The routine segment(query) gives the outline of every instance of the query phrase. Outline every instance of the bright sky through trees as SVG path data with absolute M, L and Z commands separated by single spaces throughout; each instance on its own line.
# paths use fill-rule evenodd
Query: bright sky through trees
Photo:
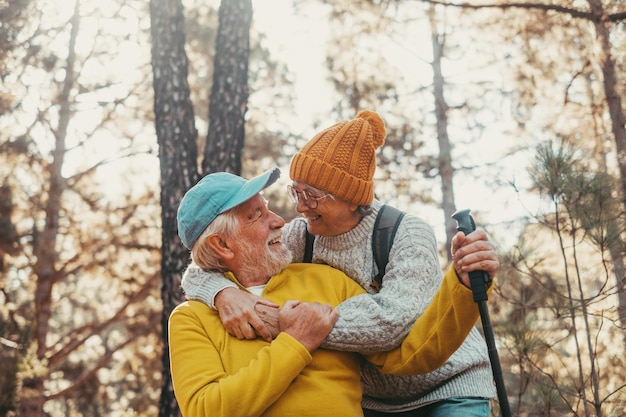
M 292 113 L 285 113 L 283 122 L 288 125 L 291 134 L 309 137 L 317 131 L 316 123 L 334 123 L 327 116 L 337 99 L 328 80 L 328 71 L 325 62 L 329 39 L 328 7 L 305 5 L 296 13 L 290 0 L 275 0 L 269 4 L 264 1 L 254 1 L 253 24 L 256 30 L 264 34 L 275 58 L 285 62 L 294 74 L 296 103 Z M 88 15 L 81 23 L 82 31 L 77 47 L 78 52 L 91 49 L 99 27 L 116 24 L 115 32 L 128 34 L 126 41 L 111 46 L 116 52 L 113 61 L 82 67 L 83 76 L 97 79 L 103 68 L 118 68 L 117 83 L 97 93 L 84 92 L 76 97 L 83 116 L 73 120 L 75 132 L 86 131 L 103 117 L 101 103 L 111 103 L 145 74 L 145 66 L 149 59 L 149 47 L 130 34 L 139 28 L 145 29 L 150 22 L 137 19 L 137 15 L 109 3 L 89 2 L 83 4 L 84 10 L 97 6 L 106 15 L 117 15 L 119 19 L 91 20 Z M 401 38 L 392 34 L 379 36 L 374 47 L 382 51 L 385 60 L 399 70 L 405 80 L 416 88 L 429 88 L 432 83 L 430 29 L 420 8 L 410 7 L 400 14 L 408 24 L 407 31 Z M 477 182 L 474 177 L 459 175 L 456 179 L 456 200 L 458 208 L 470 208 L 474 212 L 483 212 L 491 223 L 505 222 L 525 214 L 512 187 L 504 187 L 496 194 L 482 182 Z M 465 161 L 456 161 L 458 165 L 478 165 L 497 162 L 498 156 L 504 154 L 514 141 L 520 141 L 524 138 L 507 137 L 508 109 L 501 109 L 501 119 L 486 121 L 488 128 L 480 139 L 464 149 L 469 159 Z M 63 169 L 68 173 L 93 164 L 96 160 L 119 155 L 119 149 L 108 136 L 112 132 L 100 131 L 95 134 L 99 139 L 82 148 L 79 154 L 69 154 Z M 502 74 L 497 67 L 476 69 L 475 54 L 455 61 L 448 60 L 444 70 L 448 79 L 460 83 L 500 78 Z M 515 157 L 508 157 L 507 162 L 491 172 L 485 168 L 481 174 L 487 177 L 494 175 L 492 182 L 513 182 L 525 188 L 527 155 L 520 154 Z M 127 163 L 123 160 L 109 164 L 101 170 L 102 181 L 112 194 L 126 175 L 120 166 Z M 156 183 L 158 174 L 156 157 L 133 157 L 132 162 L 139 172 L 145 172 L 145 183 Z M 441 241 L 444 237 L 443 222 L 439 208 L 422 206 L 414 209 L 435 227 Z M 154 147 L 154 131 L 140 123 L 135 123 L 134 136 L 144 138 L 133 145 L 134 149 L 144 151 Z M 66 20 L 72 13 L 72 1 L 47 5 L 61 12 L 50 13 Z M 417 111 L 432 103 L 418 103 L 407 97 L 406 106 L 415 107 Z M 53 48 L 64 48 L 67 40 L 60 36 L 54 41 Z M 465 134 L 451 126 L 452 138 L 462 138 Z M 434 138 L 425 138 L 425 146 L 432 146 L 435 154 L 436 142 Z M 255 92 L 251 91 L 250 108 L 255 106 Z M 287 167 L 283 167 L 283 181 L 288 181 Z M 381 112 L 384 119 L 390 120 L 394 115 Z M 450 98 L 459 102 L 468 98 L 460 96 Z M 438 190 L 433 188 L 433 198 L 439 199 Z M 403 196 L 397 196 L 397 204 L 402 204 Z M 218 8 L 219 2 L 214 1 L 214 7 Z
M 254 1 L 254 25 L 258 30 L 267 34 L 268 41 L 279 60 L 285 60 L 295 75 L 296 83 L 297 117 L 291 121 L 290 125 L 294 133 L 310 137 L 317 132 L 313 122 L 319 117 L 327 123 L 334 123 L 326 117 L 336 98 L 332 93 L 325 61 L 329 37 L 328 8 L 324 6 L 310 7 L 296 14 L 290 0 L 275 0 L 269 8 L 265 1 Z M 403 38 L 381 35 L 375 47 L 383 51 L 384 59 L 398 69 L 417 88 L 429 88 L 432 83 L 432 51 L 429 27 L 421 8 L 409 7 L 402 13 L 398 13 L 404 21 L 409 22 L 409 30 Z M 457 206 L 483 212 L 491 223 L 505 222 L 526 214 L 511 186 L 497 194 L 473 178 L 460 175 L 455 179 L 460 185 L 455 189 Z M 495 161 L 510 148 L 511 142 L 520 139 L 505 136 L 511 122 L 506 113 L 509 109 L 500 109 L 503 117 L 498 120 L 486 120 L 488 127 L 483 136 L 467 154 L 476 159 L 463 161 L 462 165 L 477 165 Z M 448 79 L 458 83 L 503 78 L 498 67 L 477 69 L 476 63 L 449 61 L 445 70 Z M 525 168 L 528 162 L 528 155 L 517 155 L 516 160 L 502 166 L 493 179 L 504 182 L 513 181 L 524 188 L 527 184 Z M 436 227 L 439 240 L 445 240 L 441 210 L 435 207 L 418 207 L 420 215 Z M 430 143 L 435 154 L 436 142 L 434 137 L 425 144 Z M 452 130 L 452 135 L 463 137 L 463 133 Z M 383 119 L 390 120 L 392 115 L 382 113 Z M 476 59 L 475 54 L 462 59 L 469 60 Z M 434 189 L 434 198 L 439 199 L 438 190 Z M 466 97 L 457 97 L 456 101 L 465 101 Z M 397 204 L 402 204 L 403 198 L 399 195 Z M 419 102 L 406 104 L 420 107 Z

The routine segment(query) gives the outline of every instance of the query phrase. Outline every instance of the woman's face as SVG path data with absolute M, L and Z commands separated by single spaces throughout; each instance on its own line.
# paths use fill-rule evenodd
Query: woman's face
M 302 182 L 294 181 L 291 186 L 293 191 L 297 196 L 296 211 L 304 216 L 307 221 L 307 228 L 310 233 L 315 235 L 330 236 L 335 236 L 347 232 L 356 226 L 359 222 L 361 218 L 357 210 L 358 206 L 354 204 L 326 194 L 322 191 L 308 185 Z M 304 198 L 305 194 L 309 198 Z

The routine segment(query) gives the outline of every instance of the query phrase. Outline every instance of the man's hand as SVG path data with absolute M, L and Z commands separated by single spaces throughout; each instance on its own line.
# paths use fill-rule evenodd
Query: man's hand
M 479 270 L 486 271 L 493 280 L 496 273 L 500 266 L 495 247 L 488 239 L 487 234 L 482 230 L 477 230 L 465 236 L 464 232 L 458 232 L 452 239 L 451 251 L 456 272 L 461 279 L 464 285 L 471 289 L 468 272 Z
M 271 308 L 278 309 L 278 305 L 248 292 L 232 287 L 228 287 L 219 292 L 215 298 L 215 306 L 219 314 L 221 320 L 228 333 L 239 339 L 255 339 L 257 335 L 269 342 L 273 339 L 272 331 L 267 327 L 262 319 L 257 313 L 255 309 L 255 305 L 262 305 Z
M 274 306 L 269 306 L 264 304 L 258 303 L 254 307 L 257 314 L 261 319 L 270 333 L 272 337 L 272 339 L 276 337 L 280 331 L 279 316 L 279 309 Z
M 338 311 L 327 304 L 309 303 L 291 300 L 286 302 L 282 309 L 280 310 L 279 319 L 281 330 L 289 334 L 305 346 L 309 352 L 313 352 L 321 344 L 331 331 L 339 315 Z

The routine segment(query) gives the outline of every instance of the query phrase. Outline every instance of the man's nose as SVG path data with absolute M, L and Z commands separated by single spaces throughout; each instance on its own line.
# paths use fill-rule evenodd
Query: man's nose
M 271 226 L 274 228 L 280 228 L 284 227 L 285 224 L 285 220 L 279 215 L 273 212 L 271 212 L 272 216 Z

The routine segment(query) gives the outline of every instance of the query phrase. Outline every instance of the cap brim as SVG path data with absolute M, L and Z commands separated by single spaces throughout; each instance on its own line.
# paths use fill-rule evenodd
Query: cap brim
M 243 203 L 253 197 L 260 192 L 277 181 L 280 176 L 280 169 L 276 167 L 247 181 L 236 194 L 232 196 L 228 202 L 223 206 L 218 214 L 223 213 Z

